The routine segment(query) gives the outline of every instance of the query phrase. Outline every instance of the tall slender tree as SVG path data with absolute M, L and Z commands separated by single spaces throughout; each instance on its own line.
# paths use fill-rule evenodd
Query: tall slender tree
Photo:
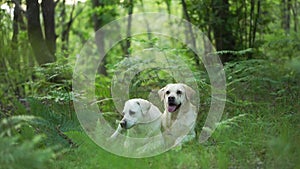
M 185 19 L 189 22 L 186 26 L 188 30 L 188 34 L 185 36 L 189 36 L 190 39 L 188 43 L 190 43 L 195 50 L 196 48 L 196 41 L 194 33 L 191 22 L 191 20 L 190 16 L 188 12 L 187 5 L 185 1 L 186 0 L 181 0 L 182 8 L 183 8 L 183 12 Z M 195 54 L 194 53 L 194 58 L 196 62 L 196 65 L 199 66 L 200 66 L 200 61 L 199 57 Z
M 14 10 L 13 26 L 13 34 L 12 39 L 13 45 L 16 45 L 18 42 L 19 26 L 20 17 L 22 17 L 21 14 L 21 10 L 19 6 L 17 5 L 15 5 Z M 21 1 L 19 0 L 15 0 L 15 4 L 19 4 L 20 6 Z M 15 47 L 17 46 L 12 46 Z
M 94 30 L 96 33 L 95 38 L 98 50 L 103 59 L 98 68 L 98 73 L 102 74 L 103 75 L 107 75 L 107 72 L 105 67 L 106 63 L 106 60 L 104 56 L 105 40 L 104 42 L 105 36 L 102 31 L 97 31 L 105 24 L 103 20 L 103 10 L 98 10 L 100 9 L 98 8 L 103 9 L 105 5 L 103 1 L 101 0 L 93 0 L 92 3 L 92 5 L 96 12 L 93 14 Z M 99 11 L 101 12 L 98 12 Z
M 232 25 L 230 22 L 231 14 L 229 8 L 230 7 L 229 0 L 214 0 L 216 1 L 212 1 L 213 21 L 211 26 L 212 26 L 213 33 L 217 51 L 228 50 L 234 50 L 235 48 L 235 38 L 233 34 L 233 30 Z M 234 59 L 232 55 L 228 53 L 224 53 L 226 54 L 220 54 L 221 59 L 222 63 L 224 63 L 230 61 Z
M 28 28 L 27 26 L 28 36 L 29 40 L 37 61 L 40 65 L 56 61 L 54 55 L 50 53 L 46 44 L 43 34 L 40 19 L 40 7 L 38 1 L 39 0 L 26 0 L 27 10 L 26 9 L 27 14 Z
M 293 18 L 294 27 L 294 31 L 297 32 L 299 28 L 298 29 L 299 19 L 298 14 L 299 8 L 299 4 L 298 0 L 294 0 L 291 7 L 292 8 Z
M 292 5 L 291 7 L 292 3 L 291 0 L 281 0 L 281 14 L 282 18 L 281 22 L 282 28 L 286 31 L 284 32 L 288 34 L 290 31 L 290 20 L 291 16 L 290 18 L 291 11 Z
M 124 52 L 126 57 L 127 55 L 127 58 L 130 54 L 130 51 L 129 51 L 131 44 L 131 27 L 132 17 L 134 5 L 133 0 L 129 0 L 128 5 L 128 16 L 127 29 L 126 36 L 129 38 L 126 38 L 126 42 Z
M 56 46 L 56 42 L 55 23 L 55 4 L 53 0 L 42 0 L 41 7 L 42 7 L 43 21 L 44 25 L 45 39 L 48 49 L 51 54 L 51 55 L 55 56 Z

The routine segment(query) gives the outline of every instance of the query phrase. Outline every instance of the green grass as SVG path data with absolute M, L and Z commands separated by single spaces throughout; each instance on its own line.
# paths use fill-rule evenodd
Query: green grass
M 197 167 L 198 163 L 193 161 L 197 161 L 197 152 L 199 152 L 202 147 L 195 146 L 196 144 L 190 145 L 194 147 L 196 151 L 188 151 L 185 147 L 180 151 L 175 151 L 173 150 L 162 154 L 158 156 L 147 158 L 135 158 L 137 159 L 122 157 L 109 153 L 98 146 L 92 141 L 83 133 L 75 132 L 77 133 L 70 133 L 69 136 L 78 143 L 81 145 L 76 149 L 74 149 L 59 157 L 59 158 L 53 165 L 54 168 L 74 168 L 79 169 L 94 168 L 109 169 L 116 168 L 120 169 L 133 168 L 175 168 L 179 164 L 179 168 L 192 167 Z M 174 163 L 167 164 L 164 162 L 169 162 L 174 160 Z M 196 148 L 200 150 L 198 151 L 196 149 Z
M 183 169 L 204 168 L 202 169 L 213 168 L 223 169 L 232 168 L 270 168 L 289 169 L 300 168 L 300 144 L 299 146 L 300 134 L 299 125 L 300 119 L 299 112 L 286 112 L 284 107 L 279 105 L 275 108 L 269 107 L 261 107 L 261 109 L 246 109 L 243 111 L 238 111 L 232 114 L 243 112 L 244 114 L 240 116 L 236 115 L 230 118 L 224 119 L 212 136 L 206 143 L 200 144 L 195 140 L 184 144 L 181 150 L 171 150 L 158 156 L 148 158 L 136 159 L 121 157 L 110 153 L 104 150 L 92 142 L 84 133 L 76 132 L 67 133 L 80 146 L 58 157 L 51 168 L 74 169 L 87 169 L 91 168 L 108 169 L 152 168 L 159 168 L 163 169 L 176 168 Z
M 217 124 L 217 128 L 207 142 L 201 144 L 196 140 L 184 144 L 181 149 L 170 150 L 157 156 L 147 158 L 135 159 L 118 156 L 104 150 L 89 139 L 87 135 L 79 130 L 71 99 L 63 94 L 58 96 L 48 97 L 41 101 L 34 99 L 30 101 L 30 108 L 29 112 L 23 104 L 14 104 L 16 110 L 13 115 L 32 115 L 42 118 L 42 121 L 33 121 L 22 116 L 11 116 L 12 119 L 19 119 L 31 122 L 26 125 L 32 128 L 20 128 L 20 123 L 15 122 L 14 126 L 10 123 L 0 123 L 0 144 L 2 138 L 10 137 L 10 130 L 22 137 L 9 146 L 6 146 L 10 139 L 2 140 L 2 145 L 22 157 L 14 160 L 19 168 L 24 166 L 16 162 L 27 158 L 34 148 L 40 150 L 41 154 L 46 154 L 42 161 L 38 152 L 30 162 L 41 161 L 38 168 L 45 168 L 66 169 L 145 169 L 149 168 L 170 169 L 242 169 L 300 169 L 300 104 L 299 75 L 282 68 L 278 69 L 264 61 L 253 60 L 245 62 L 233 63 L 226 68 L 227 79 L 227 98 L 226 105 L 221 122 Z M 200 89 L 202 102 L 196 128 L 197 133 L 200 133 L 210 105 L 209 83 Z M 29 141 L 23 139 L 30 139 L 34 132 L 45 135 L 45 139 L 29 148 L 25 146 Z M 5 149 L 0 149 L 0 167 L 12 163 Z M 111 103 L 106 103 L 104 111 L 113 112 Z M 42 151 L 58 145 L 63 147 L 55 148 L 53 152 Z M 70 140 L 77 144 L 71 148 L 67 148 Z M 116 119 L 107 113 L 107 119 L 112 122 Z M 5 120 L 9 114 L 0 113 Z M 108 97 L 104 94 L 103 98 Z M 62 151 L 56 150 L 61 148 Z

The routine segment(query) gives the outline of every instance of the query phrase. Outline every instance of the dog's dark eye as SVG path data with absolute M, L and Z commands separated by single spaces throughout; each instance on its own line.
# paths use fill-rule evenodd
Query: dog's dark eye
M 135 112 L 133 111 L 129 111 L 129 115 L 131 115 L 131 116 L 135 114 Z
M 170 95 L 170 91 L 166 91 L 167 96 L 169 93 Z
M 178 90 L 176 93 L 177 93 L 177 95 L 183 94 L 182 93 L 182 92 Z

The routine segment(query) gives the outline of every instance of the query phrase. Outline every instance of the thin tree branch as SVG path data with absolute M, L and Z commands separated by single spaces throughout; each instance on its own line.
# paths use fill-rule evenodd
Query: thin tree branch
M 21 5 L 18 1 L 14 0 L 11 0 L 11 2 L 15 4 L 19 9 L 21 12 L 25 13 L 27 11 L 25 10 L 21 7 Z
M 188 13 L 187 5 L 185 1 L 186 0 L 181 0 L 183 11 L 184 15 L 186 19 L 189 23 L 187 24 L 188 28 L 188 31 L 190 35 L 191 40 L 191 44 L 194 50 L 195 48 L 196 50 L 196 42 L 192 26 L 191 21 L 191 19 Z M 195 54 L 194 53 L 195 62 L 196 60 L 196 64 L 199 68 L 200 62 L 199 57 Z
M 54 6 L 56 6 L 59 2 L 61 0 L 57 0 L 54 2 Z
M 126 40 L 126 44 L 125 48 L 126 46 L 124 53 L 125 51 L 125 56 L 128 57 L 129 57 L 130 54 L 129 49 L 131 45 L 131 29 L 132 15 L 134 6 L 133 1 L 134 0 L 129 0 L 128 15 L 128 19 L 127 30 L 126 34 L 127 36 Z

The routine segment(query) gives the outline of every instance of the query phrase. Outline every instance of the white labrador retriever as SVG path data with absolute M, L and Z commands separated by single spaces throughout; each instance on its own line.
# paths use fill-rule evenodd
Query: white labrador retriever
M 165 110 L 162 116 L 162 126 L 164 130 L 164 134 L 165 144 L 170 145 L 176 145 L 180 143 L 188 132 L 193 137 L 195 137 L 195 133 L 194 128 L 197 115 L 196 108 L 191 102 L 191 99 L 195 92 L 193 89 L 185 84 L 179 83 L 175 84 L 169 84 L 164 87 L 158 91 L 159 96 L 164 103 Z
M 162 113 L 158 108 L 148 101 L 143 99 L 131 99 L 126 102 L 122 113 L 123 117 L 121 121 L 120 121 L 117 129 L 111 137 L 112 140 L 117 137 L 121 131 L 125 129 L 127 133 L 128 138 L 125 140 L 124 147 L 133 150 L 146 151 L 149 142 L 156 144 L 158 144 L 154 146 L 161 146 L 163 142 L 162 137 L 155 137 L 156 136 L 161 136 L 161 119 Z M 154 136 L 157 140 L 153 140 Z M 144 138 L 144 142 L 142 139 L 137 138 Z

